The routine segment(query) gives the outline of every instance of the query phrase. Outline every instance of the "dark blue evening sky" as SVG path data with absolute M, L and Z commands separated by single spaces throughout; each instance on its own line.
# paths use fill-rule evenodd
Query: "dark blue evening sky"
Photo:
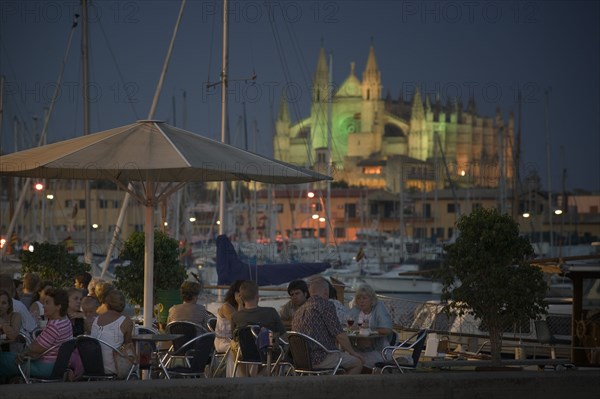
M 600 192 L 600 6 L 595 1 L 274 1 L 249 1 L 230 1 L 230 79 L 239 79 L 230 84 L 230 116 L 232 143 L 243 146 L 242 135 L 237 123 L 246 102 L 250 138 L 257 131 L 256 152 L 272 155 L 273 120 L 282 87 L 294 88 L 298 94 L 291 111 L 293 120 L 307 115 L 309 107 L 308 91 L 320 45 L 333 54 L 334 83 L 339 84 L 349 75 L 350 62 L 355 61 L 359 79 L 362 75 L 370 43 L 374 44 L 384 87 L 395 99 L 402 91 L 408 98 L 418 86 L 433 99 L 438 92 L 443 100 L 456 95 L 466 104 L 471 93 L 475 96 L 478 112 L 491 117 L 499 106 L 505 118 L 510 110 L 517 112 L 517 91 L 522 90 L 522 174 L 535 169 L 548 189 L 546 142 L 549 134 L 551 189 L 560 191 L 562 170 L 567 169 L 566 189 L 581 188 Z M 91 132 L 146 119 L 181 2 L 177 1 L 104 1 L 92 1 L 90 28 L 92 102 L 91 111 Z M 0 71 L 5 77 L 4 111 L 0 141 L 3 152 L 14 152 L 13 121 L 15 115 L 33 131 L 33 116 L 41 117 L 49 104 L 64 53 L 74 12 L 80 13 L 78 1 L 1 1 L 0 6 Z M 221 64 L 221 2 L 188 0 L 156 117 L 211 138 L 220 139 L 220 88 L 206 90 L 206 80 L 218 81 Z M 49 142 L 82 135 L 80 28 L 77 28 L 49 131 Z M 35 142 L 30 132 L 19 134 L 19 149 Z M 545 126 L 544 91 L 549 89 L 548 131 Z M 255 84 L 240 80 L 257 74 Z M 182 92 L 188 95 L 184 108 Z M 173 97 L 176 111 L 173 118 Z

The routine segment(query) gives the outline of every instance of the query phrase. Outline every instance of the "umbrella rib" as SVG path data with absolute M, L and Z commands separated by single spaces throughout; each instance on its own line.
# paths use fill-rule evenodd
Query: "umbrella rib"
M 179 182 L 175 185 L 173 186 L 172 187 L 173 183 L 169 183 L 166 187 L 167 188 L 171 187 L 171 188 L 167 190 L 168 189 L 163 190 L 159 196 L 157 197 L 157 201 L 160 201 L 163 197 L 167 197 L 174 193 L 183 187 L 188 182 Z
M 137 194 L 134 190 L 129 190 L 128 185 L 124 185 L 122 182 L 117 179 L 110 177 L 110 180 L 117 184 L 120 188 L 129 193 L 137 200 L 141 203 L 145 203 L 145 199 Z
M 162 134 L 166 140 L 170 143 L 172 147 L 179 155 L 185 162 L 188 167 L 191 167 L 191 165 L 188 161 L 186 157 L 179 151 L 179 149 L 161 127 L 158 123 L 154 123 L 157 128 Z

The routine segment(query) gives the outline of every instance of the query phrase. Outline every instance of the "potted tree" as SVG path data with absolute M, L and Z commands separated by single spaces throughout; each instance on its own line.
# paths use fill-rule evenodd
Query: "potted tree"
M 169 307 L 180 301 L 179 294 L 180 285 L 186 278 L 186 269 L 180 261 L 178 241 L 157 230 L 154 237 L 154 290 L 153 294 L 154 304 L 161 308 L 158 320 L 161 324 L 166 322 Z M 129 261 L 128 265 L 117 266 L 115 270 L 115 286 L 122 291 L 131 303 L 142 305 L 144 290 L 144 258 L 145 236 L 144 232 L 133 232 L 123 244 L 120 254 L 120 258 L 125 261 Z
M 519 226 L 509 215 L 501 214 L 498 210 L 481 208 L 468 215 L 462 215 L 456 224 L 460 234 L 455 243 L 445 246 L 446 257 L 440 273 L 443 285 L 442 292 L 442 299 L 448 301 L 447 310 L 461 315 L 468 313 L 474 316 L 488 329 L 491 348 L 492 363 L 497 366 L 500 362 L 502 343 L 502 333 L 506 327 L 516 325 L 536 318 L 547 311 L 544 299 L 547 291 L 547 285 L 540 269 L 529 264 L 528 260 L 533 256 L 533 249 L 528 239 L 519 235 Z
M 79 261 L 77 255 L 70 254 L 63 243 L 53 244 L 46 242 L 41 243 L 33 242 L 33 251 L 24 250 L 20 251 L 19 256 L 22 266 L 21 270 L 22 274 L 29 273 L 37 273 L 41 279 L 52 281 L 58 287 L 69 287 L 73 286 L 75 276 L 85 271 L 90 271 L 90 265 Z

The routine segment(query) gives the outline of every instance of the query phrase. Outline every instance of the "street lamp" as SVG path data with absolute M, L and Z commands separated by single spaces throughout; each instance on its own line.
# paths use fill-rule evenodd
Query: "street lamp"
M 561 216 L 563 214 L 563 210 L 561 209 L 556 209 L 554 212 L 555 215 L 560 216 L 560 239 L 559 253 L 559 257 L 563 256 L 562 255 L 562 249 L 564 237 L 563 238 L 564 230 L 564 217 Z
M 530 219 L 531 215 L 529 212 L 524 212 L 522 215 L 523 218 L 531 220 L 530 221 L 530 233 L 529 235 L 530 243 L 532 243 L 533 237 L 533 229 L 534 229 L 533 225 L 533 221 L 534 220 Z

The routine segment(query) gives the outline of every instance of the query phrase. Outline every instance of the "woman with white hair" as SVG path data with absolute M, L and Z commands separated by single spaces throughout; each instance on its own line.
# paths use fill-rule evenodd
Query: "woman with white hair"
M 357 349 L 363 356 L 365 360 L 364 366 L 373 368 L 377 362 L 383 361 L 381 354 L 381 350 L 386 346 L 388 346 L 395 333 L 392 329 L 392 321 L 388 312 L 383 303 L 379 301 L 375 292 L 371 286 L 367 284 L 361 284 L 357 289 L 355 295 L 354 304 L 349 314 L 355 322 L 352 328 L 357 329 L 368 325 L 371 331 L 377 332 L 381 337 L 374 339 L 372 338 L 356 339 L 356 345 Z

